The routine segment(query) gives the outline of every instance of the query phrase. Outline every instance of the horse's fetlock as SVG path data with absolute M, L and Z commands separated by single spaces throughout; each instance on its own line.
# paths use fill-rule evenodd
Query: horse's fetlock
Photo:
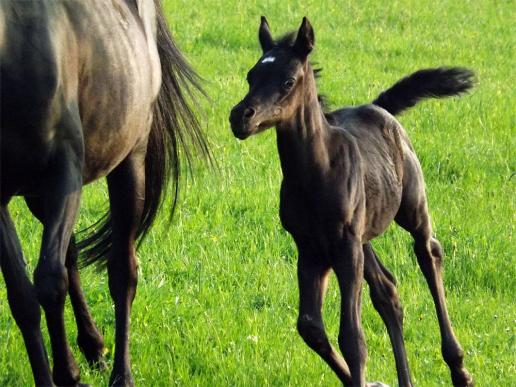
M 457 366 L 461 367 L 463 363 L 464 353 L 463 349 L 458 345 L 447 346 L 443 345 L 442 352 L 443 358 L 447 364 L 451 367 L 457 367 Z
M 11 310 L 13 317 L 18 325 L 22 331 L 27 330 L 39 330 L 40 326 L 41 316 L 40 307 L 36 299 L 32 301 L 19 303 L 11 306 Z
M 433 258 L 441 262 L 442 262 L 443 256 L 443 250 L 440 244 L 437 240 L 432 238 L 430 242 L 430 251 Z
M 80 379 L 80 369 L 72 358 L 67 364 L 66 368 L 64 368 L 59 364 L 55 364 L 53 371 L 53 379 L 56 386 L 73 386 L 77 385 Z

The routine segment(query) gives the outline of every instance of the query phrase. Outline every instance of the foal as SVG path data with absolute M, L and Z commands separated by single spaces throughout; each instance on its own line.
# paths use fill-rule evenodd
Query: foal
M 413 236 L 417 259 L 434 299 L 442 340 L 442 354 L 450 369 L 453 385 L 470 386 L 474 383 L 463 365 L 463 352 L 453 332 L 446 307 L 442 275 L 442 250 L 438 241 L 433 237 L 421 168 L 405 130 L 393 116 L 412 106 L 425 97 L 442 97 L 460 94 L 473 86 L 473 72 L 458 68 L 421 70 L 400 81 L 383 93 L 371 104 L 324 113 L 318 98 L 314 72 L 307 58 L 314 46 L 314 31 L 305 17 L 297 34 L 289 34 L 278 41 L 273 41 L 266 18 L 262 18 L 258 36 L 264 54 L 248 74 L 249 92 L 231 111 L 230 120 L 234 135 L 241 140 L 273 126 L 277 127 L 277 143 L 283 176 L 280 199 L 280 216 L 283 227 L 293 236 L 298 249 L 298 276 L 300 295 L 298 331 L 308 345 L 326 361 L 345 385 L 364 386 L 366 349 L 361 324 L 360 302 L 363 277 L 369 283 L 373 303 L 387 327 L 393 347 L 400 386 L 410 386 L 411 382 L 402 335 L 402 310 L 393 277 L 381 263 L 369 241 L 383 233 L 393 219 Z M 331 346 L 325 333 L 321 310 L 330 269 L 336 273 L 341 293 L 341 321 L 338 341 L 344 360 Z

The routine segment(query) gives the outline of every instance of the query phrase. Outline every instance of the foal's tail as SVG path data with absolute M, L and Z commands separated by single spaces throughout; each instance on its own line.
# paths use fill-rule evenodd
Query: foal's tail
M 196 95 L 200 94 L 207 96 L 200 85 L 201 79 L 190 66 L 173 41 L 168 25 L 159 0 L 155 0 L 157 23 L 157 46 L 161 64 L 162 84 L 154 106 L 152 127 L 149 135 L 145 163 L 145 198 L 141 220 L 137 230 L 138 246 L 149 231 L 164 200 L 164 196 L 171 180 L 173 193 L 172 199 L 171 216 L 174 211 L 177 203 L 181 170 L 181 156 L 185 157 L 188 167 L 192 162 L 192 148 L 205 159 L 212 162 L 207 142 L 191 105 L 197 105 Z M 81 265 L 86 266 L 96 262 L 102 265 L 106 263 L 107 254 L 111 248 L 111 238 L 112 234 L 110 213 L 106 213 L 102 219 L 85 231 L 94 230 L 91 234 L 79 242 L 78 246 L 81 251 Z
M 409 108 L 414 106 L 420 101 L 426 98 L 438 98 L 459 95 L 466 92 L 474 86 L 474 72 L 466 68 L 454 67 L 450 68 L 442 67 L 444 68 L 424 69 L 420 70 L 402 79 L 396 83 L 390 88 L 380 94 L 372 103 L 383 108 L 393 115 L 396 115 Z

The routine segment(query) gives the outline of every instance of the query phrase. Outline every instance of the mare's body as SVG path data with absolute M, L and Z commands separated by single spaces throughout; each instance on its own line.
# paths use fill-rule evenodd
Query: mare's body
M 199 141 L 198 127 L 181 90 L 197 80 L 172 41 L 158 0 L 24 0 L 5 0 L 0 3 L 0 84 L 1 88 L 0 187 L 0 262 L 13 315 L 23 335 L 36 385 L 76 385 L 79 381 L 79 371 L 67 342 L 63 314 L 66 291 L 70 294 L 78 326 L 78 344 L 89 362 L 94 365 L 102 362 L 103 340 L 91 318 L 81 290 L 77 268 L 77 250 L 72 233 L 78 211 L 82 186 L 102 177 L 107 177 L 111 212 L 82 244 L 88 263 L 102 258 L 107 264 L 110 290 L 115 304 L 116 341 L 111 384 L 132 385 L 128 343 L 131 305 L 135 294 L 137 279 L 135 241 L 149 230 L 161 202 L 169 173 L 178 179 L 177 138 L 191 135 Z M 29 209 L 44 225 L 40 257 L 34 275 L 34 287 L 27 276 L 20 244 L 8 210 L 9 200 L 16 195 L 24 196 Z M 51 374 L 40 330 L 40 304 L 44 310 L 51 340 L 54 368 Z

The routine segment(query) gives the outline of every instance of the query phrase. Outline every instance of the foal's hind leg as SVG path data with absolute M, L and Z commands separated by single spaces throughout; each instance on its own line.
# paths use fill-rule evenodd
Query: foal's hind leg
M 395 358 L 399 385 L 401 387 L 412 386 L 403 337 L 403 313 L 398 294 L 396 289 L 394 277 L 381 263 L 372 247 L 369 243 L 363 246 L 364 254 L 364 276 L 370 287 L 370 291 L 371 299 L 375 308 L 379 313 L 387 328 L 393 349 Z
M 451 371 L 452 382 L 456 386 L 473 386 L 473 380 L 463 364 L 463 351 L 456 337 L 452 328 L 446 305 L 442 275 L 443 253 L 439 242 L 432 235 L 432 231 L 422 179 L 422 175 L 416 163 L 409 183 L 405 186 L 401 205 L 395 221 L 402 227 L 411 233 L 415 243 L 414 250 L 420 267 L 425 277 L 434 301 L 440 329 L 442 344 L 442 354 Z
M 324 264 L 317 255 L 308 248 L 298 245 L 299 252 L 298 267 L 298 280 L 300 296 L 299 305 L 299 315 L 297 323 L 297 328 L 299 333 L 309 347 L 315 351 L 333 370 L 344 385 L 352 385 L 352 381 L 349 369 L 345 361 L 335 350 L 329 342 L 325 330 L 321 312 L 324 297 L 330 268 L 328 264 Z
M 67 250 L 65 263 L 67 270 L 69 286 L 68 290 L 75 316 L 78 332 L 77 342 L 81 351 L 86 358 L 89 364 L 102 367 L 102 360 L 104 344 L 102 336 L 99 332 L 92 318 L 82 291 L 79 274 L 77 267 L 77 257 L 78 253 L 73 234 Z M 43 201 L 39 198 L 31 197 L 27 197 L 25 200 L 29 209 L 38 220 L 43 223 L 45 214 Z
M 137 280 L 137 264 L 135 250 L 135 241 L 144 203 L 145 180 L 144 169 L 144 155 L 140 153 L 128 156 L 108 177 L 108 183 L 110 202 L 112 229 L 112 248 L 108 263 L 109 287 L 115 306 L 116 329 L 114 367 L 110 379 L 110 385 L 133 385 L 133 381 L 130 368 L 129 337 L 130 313 L 133 300 L 136 292 Z
M 456 337 L 452 328 L 446 305 L 445 295 L 442 276 L 442 262 L 443 258 L 442 249 L 439 243 L 436 239 L 431 237 L 430 225 L 428 221 L 427 227 L 423 230 L 415 230 L 412 234 L 415 241 L 414 249 L 417 257 L 418 263 L 425 277 L 431 292 L 435 305 L 440 328 L 442 343 L 442 355 L 449 367 L 451 372 L 452 381 L 455 386 L 469 386 L 473 385 L 473 381 L 463 364 L 463 351 Z
M 40 319 L 41 315 L 40 308 L 34 289 L 26 273 L 21 247 L 12 221 L 8 212 L 7 207 L 2 205 L 0 209 L 0 264 L 3 274 L 7 290 L 7 294 L 12 314 L 22 333 L 36 385 L 50 386 L 53 384 L 49 365 L 40 330 Z

